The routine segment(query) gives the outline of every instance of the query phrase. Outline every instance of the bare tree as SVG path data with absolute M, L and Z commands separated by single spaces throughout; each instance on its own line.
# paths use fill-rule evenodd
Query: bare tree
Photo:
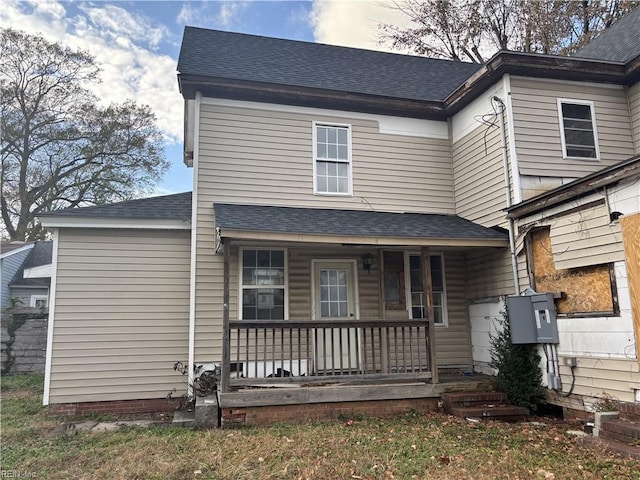
M 90 54 L 83 51 L 74 51 L 57 43 L 51 43 L 41 37 L 10 29 L 1 29 L 0 34 L 0 125 L 2 170 L 0 174 L 1 214 L 8 236 L 13 240 L 33 240 L 42 236 L 42 229 L 35 219 L 37 215 L 59 208 L 108 203 L 146 193 L 159 181 L 169 165 L 163 156 L 162 138 L 150 108 L 128 101 L 103 107 L 88 87 L 99 80 L 99 70 Z
M 406 49 L 420 55 L 481 63 L 500 50 L 506 50 L 552 54 L 570 54 L 586 44 L 589 40 L 612 24 L 615 20 L 640 3 L 634 0 L 400 0 L 391 7 L 399 10 L 408 17 L 412 25 L 406 29 L 387 24 L 380 24 L 380 41 L 398 49 Z

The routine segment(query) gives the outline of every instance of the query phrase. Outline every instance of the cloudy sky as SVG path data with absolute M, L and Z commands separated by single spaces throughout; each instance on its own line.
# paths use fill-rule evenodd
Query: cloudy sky
M 173 166 L 157 190 L 158 195 L 191 190 L 191 171 L 182 164 L 182 125 L 183 105 L 176 81 L 176 67 L 182 32 L 185 25 L 371 49 L 386 49 L 377 42 L 378 23 L 407 24 L 401 14 L 390 7 L 392 0 L 364 0 L 262 1 L 103 1 L 84 2 L 79 1 L 33 0 L 21 1 L 3 0 L 0 12 L 0 26 L 17 28 L 32 33 L 40 32 L 49 40 L 62 42 L 71 47 L 89 50 L 103 70 L 102 81 L 97 93 L 104 102 L 121 102 L 127 99 L 150 105 L 166 138 L 166 153 Z

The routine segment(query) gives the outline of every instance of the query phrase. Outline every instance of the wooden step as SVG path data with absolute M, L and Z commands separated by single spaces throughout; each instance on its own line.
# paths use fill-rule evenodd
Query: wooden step
M 636 443 L 640 442 L 640 423 L 632 422 L 621 419 L 611 420 L 602 422 L 599 434 L 602 438 L 607 438 L 628 443 Z
M 475 392 L 459 392 L 443 393 L 441 396 L 445 412 L 450 413 L 451 408 L 460 407 L 465 407 L 469 406 L 490 404 L 499 405 L 509 405 L 510 403 L 504 393 L 500 392 Z
M 523 421 L 527 419 L 529 415 L 528 409 L 511 405 L 501 405 L 488 404 L 484 405 L 480 405 L 463 407 L 453 407 L 450 412 L 450 414 L 461 417 L 467 417 L 507 421 L 512 422 Z

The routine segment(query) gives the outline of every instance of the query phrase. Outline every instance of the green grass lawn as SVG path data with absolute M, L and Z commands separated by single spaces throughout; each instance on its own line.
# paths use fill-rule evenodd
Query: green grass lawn
M 330 422 L 242 429 L 202 431 L 161 426 L 149 428 L 125 428 L 114 432 L 69 434 L 64 424 L 70 419 L 51 416 L 41 404 L 42 376 L 11 376 L 1 378 L 2 478 L 12 471 L 31 478 L 88 479 L 359 479 L 640 479 L 640 462 L 617 457 L 585 446 L 565 433 L 573 427 L 550 419 L 544 428 L 529 425 L 496 423 L 470 424 L 465 420 L 439 414 L 425 415 L 409 414 L 402 417 L 382 419 L 340 419 Z

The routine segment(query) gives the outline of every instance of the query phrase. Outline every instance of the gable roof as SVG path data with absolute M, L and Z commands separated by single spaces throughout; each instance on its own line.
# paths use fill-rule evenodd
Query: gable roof
M 42 241 L 40 242 L 36 242 L 21 266 L 18 270 L 9 284 L 11 286 L 49 286 L 50 278 L 24 278 L 24 271 L 27 269 L 52 264 L 53 241 Z
M 506 241 L 507 237 L 503 232 L 481 226 L 470 221 L 454 215 L 407 213 L 394 213 L 363 210 L 344 210 L 247 205 L 215 203 L 214 208 L 216 228 L 220 230 L 223 238 L 228 231 L 262 232 L 349 237 L 370 237 L 374 239 L 387 238 L 392 239 L 452 239 L 472 241 Z
M 191 218 L 191 191 L 182 193 L 138 199 L 104 205 L 63 209 L 39 215 L 44 218 L 51 217 L 116 218 L 133 219 L 183 220 Z
M 574 54 L 575 57 L 610 61 L 627 62 L 640 55 L 640 7 L 637 7 L 620 18 L 609 28 L 604 31 L 584 47 Z
M 179 75 L 222 78 L 338 91 L 387 97 L 428 101 L 443 101 L 453 90 L 482 66 L 477 64 L 344 47 L 190 27 L 185 27 L 178 65 Z

